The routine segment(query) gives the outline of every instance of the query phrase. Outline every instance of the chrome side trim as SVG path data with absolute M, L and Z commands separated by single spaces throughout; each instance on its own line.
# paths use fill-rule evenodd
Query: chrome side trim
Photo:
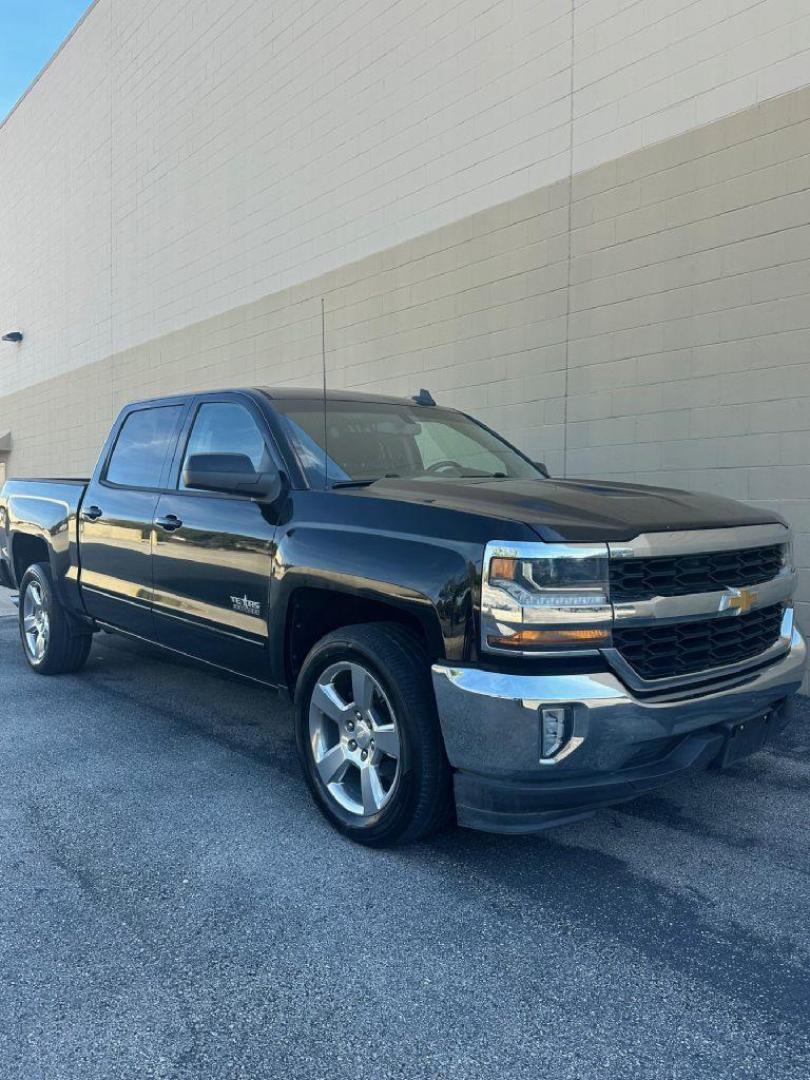
M 154 588 L 152 601 L 155 614 L 174 616 L 215 631 L 241 632 L 245 634 L 252 634 L 256 637 L 267 638 L 269 633 L 266 620 L 260 617 L 250 615 L 219 605 L 210 604 L 190 596 L 185 596 L 162 589 Z
M 615 627 L 660 625 L 665 623 L 694 621 L 712 618 L 738 617 L 743 614 L 785 602 L 793 595 L 798 581 L 797 572 L 791 568 L 784 568 L 775 578 L 744 590 L 736 589 L 731 582 L 728 588 L 721 591 L 674 596 L 655 597 L 648 600 L 614 604 Z M 737 604 L 744 591 L 746 604 Z
M 208 633 L 231 638 L 258 648 L 264 648 L 266 641 L 254 639 L 238 633 L 227 630 L 219 626 L 215 626 L 210 623 L 183 616 L 162 608 L 159 609 L 155 607 L 152 613 L 161 617 L 175 620 L 197 630 L 203 630 Z
M 81 584 L 83 588 L 98 594 L 106 596 L 116 600 L 139 601 L 144 605 L 148 606 L 152 603 L 153 593 L 152 588 L 127 579 L 123 579 L 84 568 L 80 573 Z
M 128 598 L 118 593 L 82 584 L 82 590 L 107 599 L 111 599 L 117 602 L 128 604 L 139 609 L 147 611 L 151 610 L 151 602 L 147 597 L 142 600 Z
M 782 620 L 779 639 L 768 649 L 758 655 L 733 664 L 704 670 L 690 674 L 652 680 L 643 679 L 625 659 L 619 651 L 613 648 L 602 649 L 602 654 L 614 672 L 634 691 L 651 693 L 678 687 L 695 687 L 700 684 L 720 681 L 725 678 L 763 666 L 777 659 L 789 651 L 794 631 L 794 609 L 790 607 L 785 610 Z
M 738 550 L 788 543 L 791 531 L 781 523 L 774 524 L 702 530 L 686 530 L 641 534 L 630 541 L 612 542 L 607 544 L 611 559 L 652 558 Z

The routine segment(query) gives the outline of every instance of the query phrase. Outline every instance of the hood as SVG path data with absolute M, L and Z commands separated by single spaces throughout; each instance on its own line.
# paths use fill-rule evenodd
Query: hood
M 352 493 L 359 496 L 388 498 L 418 504 L 436 505 L 446 509 L 524 523 L 547 542 L 623 541 L 648 532 L 747 526 L 783 521 L 779 515 L 715 495 L 641 485 L 585 480 L 555 480 L 463 479 L 426 477 L 417 479 L 385 479 Z

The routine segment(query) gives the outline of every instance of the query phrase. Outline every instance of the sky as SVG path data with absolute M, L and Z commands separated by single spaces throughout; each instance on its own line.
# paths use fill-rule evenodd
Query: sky
M 90 5 L 90 0 L 0 0 L 0 123 L 4 119 L 24 92 L 56 51 Z

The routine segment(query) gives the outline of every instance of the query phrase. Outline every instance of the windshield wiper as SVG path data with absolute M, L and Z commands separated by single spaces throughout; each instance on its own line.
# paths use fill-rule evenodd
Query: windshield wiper
M 381 477 L 361 479 L 353 479 L 333 482 L 330 486 L 331 489 L 369 486 L 382 479 L 395 478 L 399 478 L 399 474 L 388 473 Z
M 504 479 L 509 478 L 508 474 L 504 472 L 497 472 L 493 473 L 465 471 L 459 474 L 441 473 L 426 473 L 422 475 L 437 476 L 443 479 L 455 480 L 460 479 Z

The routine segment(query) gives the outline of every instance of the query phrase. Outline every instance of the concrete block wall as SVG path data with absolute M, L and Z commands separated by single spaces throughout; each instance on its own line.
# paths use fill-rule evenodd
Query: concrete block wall
M 0 234 L 11 257 L 0 261 L 0 312 L 27 332 L 25 366 L 0 349 L 0 386 L 7 394 L 321 275 L 568 176 L 570 160 L 571 7 L 556 0 L 456 0 L 438 5 L 428 0 L 300 0 L 197 2 L 187 0 L 98 0 L 74 35 L 0 131 Z
M 803 5 L 776 0 L 689 4 L 682 0 L 577 0 L 576 5 L 470 0 L 442 8 L 415 1 L 272 6 L 234 0 L 226 5 L 100 0 L 69 44 L 0 131 L 0 312 L 5 327 L 26 330 L 25 343 L 0 351 L 0 430 L 12 430 L 11 473 L 87 474 L 117 408 L 129 399 L 215 385 L 320 383 L 320 298 L 326 298 L 329 379 L 332 385 L 408 394 L 425 384 L 444 402 L 472 411 L 561 474 L 637 480 L 714 491 L 777 508 L 795 524 L 802 581 L 798 612 L 810 631 L 810 93 L 805 86 L 810 33 Z
M 362 388 L 409 395 L 425 384 L 441 399 L 482 415 L 560 472 L 563 468 L 563 436 L 567 262 L 568 183 L 559 183 L 348 265 L 339 270 L 241 306 L 1 398 L 0 416 L 13 432 L 13 473 L 55 472 L 84 476 L 91 469 L 103 438 L 117 410 L 130 400 L 188 389 L 221 385 L 321 385 L 321 298 L 325 298 L 328 380 L 332 387 Z
M 810 10 L 802 0 L 646 0 L 575 0 L 573 6 L 574 32 L 574 172 L 579 172 L 746 109 L 807 84 L 810 59 Z
M 804 90 L 626 157 L 573 180 L 571 211 L 571 275 L 568 353 L 567 471 L 571 475 L 600 475 L 716 492 L 780 510 L 792 521 L 797 533 L 797 557 L 803 570 L 798 607 L 804 625 L 810 627 L 810 240 L 810 91 Z
M 0 320 L 26 329 L 25 364 L 0 349 L 0 393 L 10 393 L 301 283 L 504 203 L 805 85 L 810 57 L 810 14 L 798 0 L 644 0 L 311 0 L 193 2 L 188 0 L 96 0 L 82 24 L 0 130 Z
M 13 468 L 51 468 L 56 457 L 85 472 L 90 467 L 100 431 L 127 399 L 191 386 L 252 382 L 317 384 L 320 379 L 320 296 L 326 297 L 329 379 L 333 385 L 408 393 L 425 383 L 442 399 L 474 412 L 548 463 L 555 473 L 625 477 L 713 490 L 759 501 L 773 494 L 782 502 L 800 490 L 769 485 L 774 470 L 804 465 L 810 330 L 810 182 L 810 90 L 803 90 L 470 216 L 314 279 L 263 297 L 5 398 L 0 403 L 4 424 L 14 432 Z

